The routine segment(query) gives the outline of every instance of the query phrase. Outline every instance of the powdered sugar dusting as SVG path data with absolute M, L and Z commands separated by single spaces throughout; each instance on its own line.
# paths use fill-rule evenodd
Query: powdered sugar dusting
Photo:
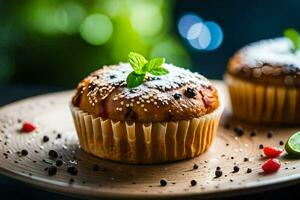
M 267 63 L 273 66 L 286 66 L 288 65 L 300 69 L 300 52 L 292 53 L 291 49 L 293 48 L 291 41 L 285 38 L 278 38 L 276 39 L 271 39 L 253 43 L 242 49 L 242 53 L 244 60 L 245 64 L 249 67 L 261 67 L 262 65 Z
M 99 100 L 103 100 L 107 98 L 111 92 L 117 88 L 122 88 L 113 98 L 114 101 L 120 101 L 120 106 L 115 109 L 121 111 L 125 107 L 131 107 L 136 104 L 142 107 L 150 103 L 154 104 L 158 109 L 160 105 L 168 104 L 171 96 L 166 92 L 185 86 L 196 89 L 200 87 L 208 87 L 211 85 L 207 79 L 198 73 L 193 73 L 185 69 L 176 67 L 170 64 L 164 64 L 164 66 L 169 72 L 168 74 L 161 76 L 153 76 L 147 73 L 144 83 L 132 89 L 126 87 L 126 79 L 128 75 L 132 70 L 131 66 L 127 63 L 120 63 L 119 65 L 105 66 L 103 68 L 96 71 L 86 78 L 91 80 L 89 86 L 80 85 L 82 91 L 88 88 L 88 92 L 87 94 L 90 103 L 94 106 Z M 131 101 L 125 105 L 122 99 L 131 100 Z M 143 111 L 147 112 L 147 108 Z

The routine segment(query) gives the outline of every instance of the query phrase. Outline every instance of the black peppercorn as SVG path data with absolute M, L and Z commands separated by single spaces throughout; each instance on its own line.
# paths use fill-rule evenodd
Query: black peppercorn
M 244 129 L 240 126 L 238 126 L 234 128 L 235 133 L 239 136 L 242 136 L 244 133 Z
M 24 149 L 21 151 L 21 155 L 23 156 L 27 156 L 28 155 L 28 151 Z
M 168 182 L 166 178 L 165 180 L 164 178 L 160 180 L 160 185 L 162 186 L 166 186 Z
M 250 132 L 250 136 L 253 137 L 257 135 L 257 131 L 255 130 L 251 130 Z
M 51 159 L 56 159 L 58 157 L 58 153 L 54 150 L 50 150 L 48 154 Z
M 281 145 L 284 145 L 284 143 L 285 142 L 281 141 L 280 140 L 279 145 L 283 146 Z
M 191 186 L 195 186 L 197 183 L 197 181 L 195 180 L 191 180 Z
M 57 160 L 56 162 L 56 166 L 59 167 L 63 165 L 63 161 L 61 160 Z
M 239 171 L 241 169 L 237 166 L 234 166 L 233 169 L 234 174 L 235 173 Z
M 249 160 L 246 156 L 244 159 L 244 162 L 250 161 Z
M 198 169 L 199 166 L 196 164 L 194 164 L 193 167 L 193 169 Z
M 215 173 L 215 178 L 217 178 L 221 177 L 223 173 L 222 172 L 221 170 L 216 170 Z
M 272 137 L 274 133 L 273 131 L 269 131 L 267 134 L 268 139 L 269 138 L 273 138 Z
M 68 172 L 72 175 L 77 175 L 78 173 L 78 169 L 77 168 L 73 166 L 69 166 L 67 169 Z
M 57 172 L 57 168 L 54 166 L 51 166 L 47 169 L 48 173 L 49 176 L 54 176 Z
M 264 147 L 261 143 L 259 146 L 260 149 L 263 149 Z
M 246 172 L 249 173 L 253 172 L 252 171 L 252 169 L 248 168 Z
M 44 136 L 43 138 L 43 142 L 48 142 L 49 141 L 49 137 L 48 136 Z

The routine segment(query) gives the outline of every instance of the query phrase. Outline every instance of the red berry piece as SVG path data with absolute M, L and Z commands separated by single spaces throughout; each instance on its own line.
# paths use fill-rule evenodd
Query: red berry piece
M 33 124 L 29 122 L 24 122 L 22 128 L 21 127 L 21 132 L 28 133 L 32 132 L 32 131 L 36 130 L 37 127 Z
M 280 155 L 283 151 L 282 149 L 274 147 L 267 147 L 269 146 L 263 148 L 264 154 L 267 156 L 265 157 L 271 158 L 275 158 L 279 156 L 280 156 Z
M 265 174 L 273 173 L 278 171 L 281 165 L 280 161 L 276 159 L 268 159 L 262 166 L 262 170 L 263 170 Z

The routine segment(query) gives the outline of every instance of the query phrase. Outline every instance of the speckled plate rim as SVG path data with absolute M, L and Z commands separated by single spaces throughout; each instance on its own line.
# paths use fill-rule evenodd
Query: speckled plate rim
M 284 176 L 258 182 L 254 185 L 245 186 L 241 189 L 242 188 L 233 188 L 219 189 L 215 191 L 207 191 L 184 193 L 184 192 L 173 194 L 146 194 L 140 193 L 134 194 L 130 194 L 123 192 L 114 193 L 108 192 L 102 189 L 92 189 L 87 186 L 83 187 L 83 186 L 78 187 L 75 185 L 71 185 L 53 180 L 48 179 L 46 182 L 45 179 L 40 179 L 37 177 L 24 176 L 24 175 L 14 172 L 2 167 L 0 162 L 0 174 L 22 182 L 30 185 L 36 188 L 51 192 L 55 192 L 63 194 L 68 196 L 82 198 L 89 198 L 95 199 L 100 197 L 109 199 L 116 198 L 120 198 L 124 199 L 129 198 L 133 198 L 137 199 L 144 198 L 150 199 L 148 198 L 186 198 L 184 197 L 205 198 L 228 197 L 241 195 L 281 188 L 295 184 L 300 183 L 300 173 L 297 173 L 284 178 Z M 61 95 L 65 93 L 69 93 L 74 92 L 71 90 L 69 91 L 64 91 L 52 93 L 49 93 L 33 97 L 26 98 L 22 100 L 11 103 L 4 106 L 0 107 L 0 111 L 7 108 L 12 107 L 20 103 L 24 103 L 28 101 L 43 99 L 55 95 Z M 215 84 L 223 84 L 223 81 L 211 81 Z
M 45 181 L 41 179 L 34 177 L 23 176 L 3 168 L 0 165 L 0 174 L 11 178 L 15 180 L 20 181 L 24 183 L 39 189 L 50 192 L 55 192 L 66 195 L 72 197 L 91 199 L 96 199 L 100 197 L 107 199 L 128 199 L 126 198 L 137 199 L 145 198 L 150 199 L 161 198 L 165 199 L 172 198 L 185 198 L 189 197 L 193 198 L 203 198 L 207 199 L 212 198 L 219 198 L 230 197 L 248 194 L 282 188 L 296 184 L 300 182 L 300 174 L 296 174 L 292 176 L 279 178 L 257 183 L 255 186 L 249 186 L 242 189 L 221 189 L 217 191 L 213 192 L 203 192 L 199 193 L 195 192 L 191 193 L 168 194 L 130 194 L 121 192 L 115 193 L 108 192 L 102 191 L 98 189 L 92 189 L 88 187 L 76 187 L 65 184 L 61 184 L 60 182 L 52 181 Z M 69 188 L 73 188 L 75 190 L 70 191 Z M 54 183 L 58 185 L 52 184 Z M 60 187 L 65 186 L 67 187 Z

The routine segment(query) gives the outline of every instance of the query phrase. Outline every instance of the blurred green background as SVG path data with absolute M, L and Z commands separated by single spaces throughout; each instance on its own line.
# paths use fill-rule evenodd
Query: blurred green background
M 15 85 L 35 85 L 54 86 L 62 89 L 75 87 L 78 81 L 94 70 L 105 64 L 113 64 L 128 60 L 127 56 L 130 51 L 136 51 L 150 58 L 160 56 L 166 57 L 167 62 L 199 72 L 210 78 L 216 78 L 221 79 L 226 67 L 227 60 L 237 49 L 249 43 L 262 39 L 277 37 L 281 36 L 284 29 L 291 27 L 300 29 L 299 15 L 300 11 L 300 0 L 253 0 L 249 1 L 227 0 L 111 0 L 0 0 L 0 86 Z M 188 13 L 193 13 L 201 17 L 206 21 L 213 21 L 219 24 L 224 33 L 224 40 L 220 47 L 213 51 L 200 51 L 193 48 L 178 32 L 177 26 L 180 18 Z
M 0 83 L 6 83 L 13 82 L 22 83 L 55 85 L 65 87 L 70 87 L 89 73 L 105 64 L 112 64 L 127 60 L 127 56 L 130 51 L 135 51 L 149 57 L 165 56 L 169 62 L 185 67 L 191 66 L 191 61 L 189 55 L 176 36 L 170 32 L 170 26 L 173 22 L 171 16 L 174 2 L 167 0 L 67 0 L 28 0 L 26 1 L 9 1 L 1 4 L 0 17 Z

